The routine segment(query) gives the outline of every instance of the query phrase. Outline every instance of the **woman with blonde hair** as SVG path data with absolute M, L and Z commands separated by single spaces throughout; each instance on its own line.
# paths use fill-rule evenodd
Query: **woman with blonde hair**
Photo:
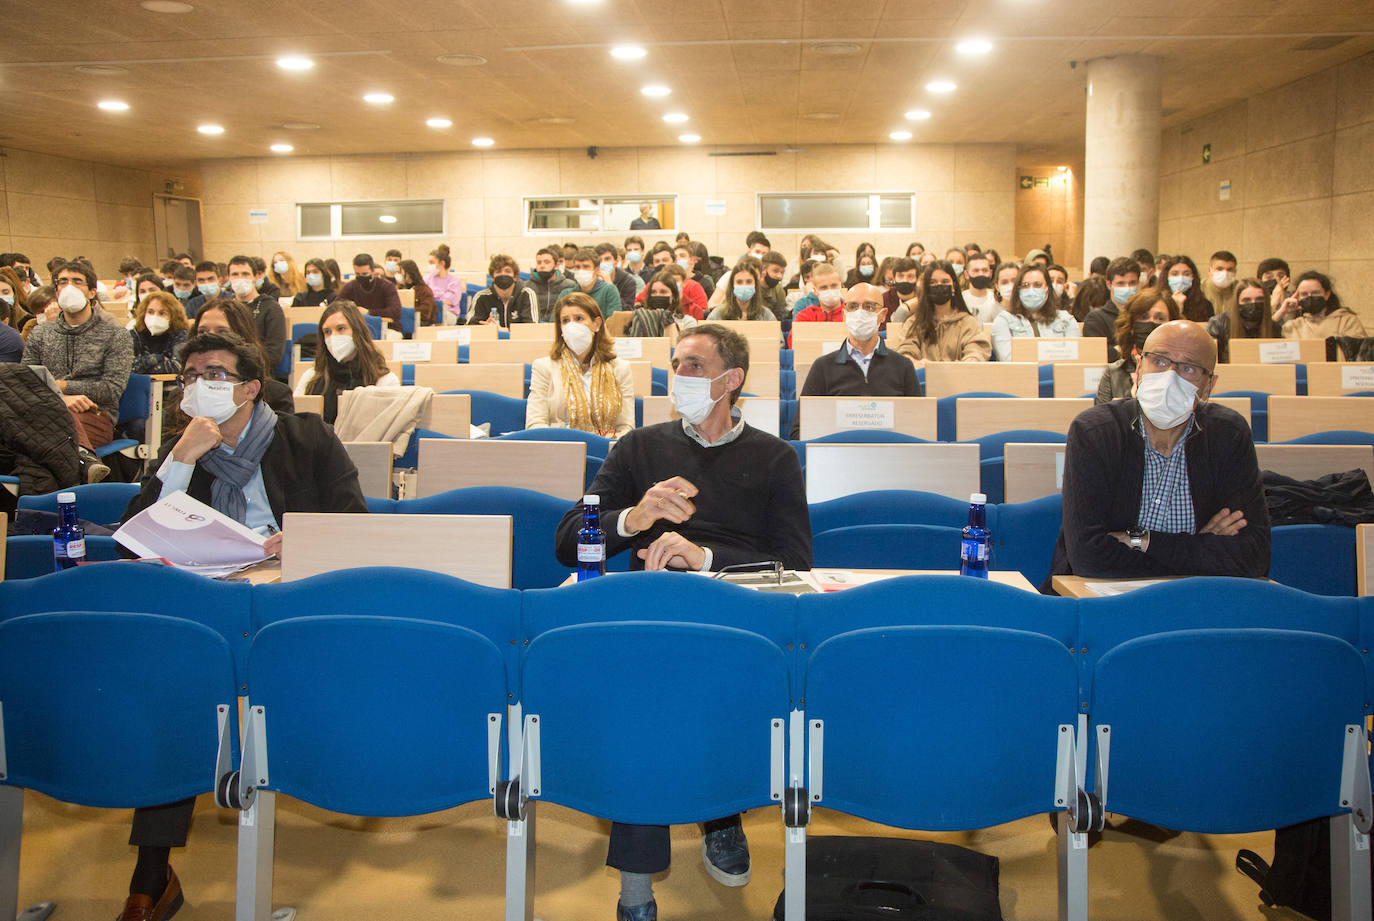
M 630 366 L 615 355 L 613 341 L 604 327 L 603 318 L 595 299 L 577 290 L 566 295 L 558 302 L 553 343 L 549 355 L 533 362 L 525 428 L 554 427 L 572 428 L 617 438 L 634 427 L 634 393 Z
M 135 306 L 131 331 L 134 348 L 133 372 L 143 374 L 181 374 L 180 351 L 187 339 L 189 324 L 180 300 L 170 293 L 154 291 L 144 295 Z
M 338 413 L 338 395 L 343 391 L 367 386 L 400 387 L 400 381 L 390 369 L 385 359 L 372 343 L 371 334 L 362 313 L 353 301 L 338 298 L 326 306 L 319 319 L 315 364 L 298 381 L 295 391 L 296 395 L 323 394 L 322 415 L 326 422 L 335 423 Z
M 268 279 L 279 288 L 279 296 L 293 296 L 309 290 L 303 274 L 297 266 L 290 254 L 283 251 L 278 251 L 273 254 L 272 259 L 268 266 Z

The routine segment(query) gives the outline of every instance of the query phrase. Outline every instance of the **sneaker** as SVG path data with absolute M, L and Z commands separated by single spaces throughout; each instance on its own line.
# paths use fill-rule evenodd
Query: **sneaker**
M 656 900 L 652 899 L 641 905 L 629 908 L 617 902 L 616 921 L 657 921 L 657 913 Z
M 702 850 L 703 861 L 706 870 L 711 877 L 724 886 L 736 887 L 747 885 L 750 877 L 750 859 L 747 840 L 741 826 L 736 823 L 703 835 Z
M 100 483 L 110 475 L 110 468 L 106 465 L 92 452 L 84 448 L 79 448 L 78 452 L 81 460 L 81 467 L 84 483 Z

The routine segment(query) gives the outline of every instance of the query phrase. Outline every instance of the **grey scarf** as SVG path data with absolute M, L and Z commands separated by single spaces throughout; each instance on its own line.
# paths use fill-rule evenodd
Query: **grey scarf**
M 218 448 L 207 453 L 197 462 L 214 477 L 211 492 L 211 506 L 217 511 L 241 523 L 246 523 L 246 498 L 243 490 L 259 469 L 262 457 L 274 437 L 277 420 L 276 413 L 264 402 L 256 402 L 247 434 L 241 438 L 231 454 Z

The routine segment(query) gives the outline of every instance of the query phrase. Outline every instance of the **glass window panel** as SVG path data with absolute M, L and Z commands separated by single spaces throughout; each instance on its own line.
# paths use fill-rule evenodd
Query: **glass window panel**
M 300 222 L 300 234 L 302 238 L 330 236 L 330 212 L 331 206 L 327 204 L 300 204 L 299 208 Z
M 869 209 L 869 196 L 865 194 L 838 194 L 834 195 L 810 196 L 760 195 L 761 222 L 763 227 L 773 229 L 857 229 L 864 230 L 870 228 Z
M 912 195 L 882 195 L 880 199 L 880 228 L 910 228 L 914 226 L 913 218 Z
M 442 201 L 394 201 L 381 202 L 346 203 L 341 205 L 341 233 L 345 236 L 409 236 L 429 234 L 439 234 L 444 232 L 444 206 Z

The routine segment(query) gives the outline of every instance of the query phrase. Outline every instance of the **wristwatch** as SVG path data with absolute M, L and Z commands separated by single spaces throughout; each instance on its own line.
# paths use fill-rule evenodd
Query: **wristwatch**
M 1148 537 L 1149 531 L 1138 526 L 1128 529 L 1126 533 L 1132 548 L 1139 551 L 1143 551 L 1144 547 L 1144 543 Z

